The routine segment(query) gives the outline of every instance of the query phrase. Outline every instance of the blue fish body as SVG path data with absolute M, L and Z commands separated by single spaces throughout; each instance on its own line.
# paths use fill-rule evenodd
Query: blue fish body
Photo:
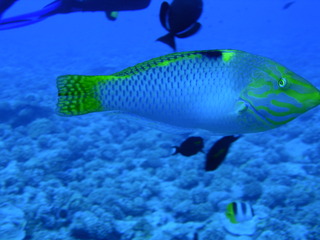
M 236 50 L 210 50 L 208 51 L 195 51 L 170 54 L 141 63 L 114 74 L 107 76 L 102 75 L 96 76 L 66 75 L 59 77 L 57 81 L 59 94 L 58 109 L 61 116 L 71 116 L 100 111 L 114 111 L 140 117 L 151 122 L 162 123 L 185 129 L 201 129 L 208 130 L 215 134 L 228 135 L 266 131 L 282 125 L 292 120 L 303 113 L 320 104 L 320 92 L 312 84 L 283 66 L 267 58 Z

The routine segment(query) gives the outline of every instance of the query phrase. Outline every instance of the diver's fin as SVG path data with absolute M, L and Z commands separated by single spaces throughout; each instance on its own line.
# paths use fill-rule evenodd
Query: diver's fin
M 167 2 L 163 2 L 161 6 L 160 13 L 160 20 L 161 24 L 165 29 L 169 31 L 169 28 L 167 20 L 169 8 L 170 8 L 170 4 Z
M 0 30 L 12 29 L 13 28 L 20 27 L 32 24 L 43 20 L 48 17 L 57 13 L 57 9 L 61 6 L 61 1 L 56 1 L 41 9 L 41 10 L 25 14 L 14 17 L 12 17 L 5 19 L 0 20 Z
M 93 76 L 71 75 L 64 75 L 57 78 L 57 82 L 58 94 L 59 97 L 58 102 L 58 111 L 59 115 L 63 116 L 67 116 L 80 115 L 92 112 L 102 111 L 107 110 L 103 108 L 102 103 L 98 96 L 98 89 L 100 81 L 106 81 L 110 76 Z
M 168 45 L 175 51 L 176 51 L 176 46 L 174 36 L 174 34 L 170 33 L 167 34 L 157 39 L 157 41 L 160 41 Z
M 200 27 L 201 29 L 201 24 L 197 22 L 196 24 L 195 22 L 195 24 L 190 27 L 192 28 L 190 28 L 185 31 L 181 33 L 175 34 L 175 36 L 177 36 L 179 38 L 185 38 L 190 36 L 194 34 L 199 31 Z
M 112 21 L 116 20 L 118 16 L 118 12 L 116 11 L 107 11 L 106 14 L 107 18 Z

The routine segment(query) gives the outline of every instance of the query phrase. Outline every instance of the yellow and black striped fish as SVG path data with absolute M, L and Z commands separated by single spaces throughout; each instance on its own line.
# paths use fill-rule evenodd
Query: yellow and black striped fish
M 245 202 L 232 202 L 227 205 L 226 213 L 226 217 L 230 220 L 230 222 L 235 224 L 238 223 L 245 222 L 251 220 L 254 216 L 254 211 L 252 207 L 249 203 Z

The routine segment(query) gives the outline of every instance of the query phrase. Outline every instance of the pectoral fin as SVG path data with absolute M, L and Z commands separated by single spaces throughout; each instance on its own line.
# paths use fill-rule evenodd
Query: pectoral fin
M 245 102 L 241 100 L 237 102 L 235 106 L 235 113 L 238 115 L 243 113 L 247 111 L 248 107 L 248 104 Z

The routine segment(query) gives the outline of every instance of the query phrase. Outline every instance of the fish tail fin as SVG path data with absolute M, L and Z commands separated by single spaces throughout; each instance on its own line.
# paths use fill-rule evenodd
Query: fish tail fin
M 99 97 L 99 85 L 107 80 L 108 76 L 93 76 L 71 75 L 64 75 L 57 78 L 58 98 L 58 102 L 57 106 L 58 110 L 58 114 L 62 116 L 68 116 L 81 115 L 93 112 L 103 111 L 106 110 L 103 105 Z
M 167 34 L 157 39 L 157 41 L 163 42 L 164 43 L 168 45 L 175 51 L 176 51 L 176 46 L 174 36 L 175 38 L 174 34 L 170 33 Z

